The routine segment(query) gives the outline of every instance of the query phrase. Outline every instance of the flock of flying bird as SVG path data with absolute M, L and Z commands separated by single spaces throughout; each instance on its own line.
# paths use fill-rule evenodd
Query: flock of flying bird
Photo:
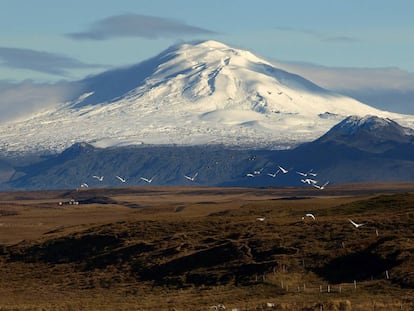
M 312 186 L 320 190 L 323 190 L 329 184 L 329 180 L 322 184 L 318 184 L 318 181 L 314 178 L 318 175 L 312 169 L 306 172 L 295 171 L 301 177 L 300 181 L 304 184 Z M 292 171 L 290 169 L 286 169 L 279 165 L 274 172 L 268 172 L 267 176 L 274 178 L 279 174 L 286 174 Z M 192 175 L 188 174 L 184 174 L 185 179 L 191 182 L 195 182 L 199 174 L 200 173 L 196 172 Z M 264 168 L 260 168 L 262 169 L 255 170 L 251 173 L 248 173 L 244 176 L 253 178 L 262 174 Z M 142 176 L 140 178 L 141 181 L 151 184 L 156 176 L 155 175 L 150 178 Z M 127 178 L 118 175 L 114 177 L 122 183 L 127 183 Z M 104 176 L 93 175 L 92 177 L 98 181 L 103 183 Z M 87 188 L 90 186 L 86 183 L 83 183 L 79 186 L 82 188 Z
M 313 220 L 314 222 L 316 219 L 316 217 L 311 213 L 306 213 L 305 216 L 302 217 L 303 222 L 304 221 L 308 218 Z M 353 219 L 348 219 L 351 224 L 356 228 L 358 228 L 365 225 L 365 223 L 357 223 L 352 220 Z M 267 219 L 264 217 L 257 217 L 256 220 L 262 222 L 263 222 Z
M 155 175 L 150 178 L 145 177 L 141 176 L 140 179 L 140 180 L 145 182 L 149 184 L 151 184 L 156 176 L 157 175 Z M 197 172 L 193 175 L 184 175 L 185 179 L 190 180 L 188 181 L 194 182 L 196 179 L 198 175 L 198 172 Z M 125 183 L 127 182 L 127 178 L 116 175 L 115 178 L 120 181 L 118 182 Z M 103 182 L 104 178 L 104 176 L 93 175 L 92 178 L 93 178 L 100 182 Z M 89 188 L 89 186 L 87 183 L 83 183 L 79 186 L 82 188 Z
M 310 185 L 322 191 L 329 183 L 327 180 L 323 185 L 319 185 L 317 180 L 313 178 L 317 176 L 317 173 L 312 169 L 307 172 L 296 171 L 296 173 L 302 177 L 300 180 L 302 183 Z M 278 168 L 274 173 L 267 173 L 268 176 L 275 178 L 279 173 L 286 174 L 292 170 L 290 169 L 286 169 L 279 165 Z M 247 173 L 246 176 L 249 177 L 255 177 L 263 172 L 263 168 L 253 171 L 253 173 Z M 311 213 L 306 213 L 302 218 L 303 222 L 307 217 L 315 221 L 316 217 Z M 351 224 L 356 228 L 358 228 L 365 225 L 365 223 L 355 223 L 352 219 L 348 219 Z M 263 222 L 267 219 L 264 217 L 257 217 L 256 220 L 262 222 Z
M 308 177 L 316 177 L 318 173 L 314 173 L 312 169 L 306 173 L 297 171 L 296 173 L 304 178 L 300 179 L 302 183 L 311 185 L 318 189 L 323 190 L 330 181 L 326 181 L 323 185 L 317 185 L 318 181 Z M 278 165 L 278 170 L 273 173 L 266 174 L 273 178 L 280 173 L 286 174 L 290 171 Z M 188 181 L 194 182 L 198 175 L 198 171 L 193 175 L 183 175 Z M 154 179 L 157 176 L 155 175 L 150 178 L 140 177 L 140 180 L 150 184 Z M 245 175 L 249 177 L 253 177 L 262 173 L 263 169 L 254 171 L 254 173 L 249 173 Z M 350 223 L 356 228 L 358 228 L 364 225 L 364 223 L 355 223 L 353 220 L 349 219 Z M 304 221 L 306 216 L 316 221 L 316 217 L 311 213 L 307 213 L 302 218 Z M 104 176 L 93 175 L 92 177 L 100 182 L 104 181 Z M 122 183 L 126 183 L 127 179 L 117 175 L 116 178 Z M 80 188 L 87 188 L 89 187 L 87 183 L 82 183 Z M 265 221 L 265 217 L 258 217 L 257 220 L 260 221 Z
M 295 172 L 302 177 L 301 178 L 300 180 L 302 183 L 310 185 L 320 190 L 323 190 L 330 183 L 327 180 L 324 184 L 320 185 L 316 179 L 313 178 L 317 176 L 317 175 L 318 174 L 313 171 L 313 169 L 312 169 L 307 172 L 303 172 L 297 171 Z M 285 174 L 289 173 L 292 169 L 286 169 L 281 166 L 278 166 L 278 168 L 275 172 L 271 173 L 267 173 L 267 175 L 273 178 L 274 178 L 280 173 Z M 254 170 L 253 173 L 247 173 L 246 175 L 247 177 L 251 177 L 253 178 L 259 175 L 263 172 L 263 168 L 262 168 L 258 170 Z
M 353 219 L 348 219 L 351 224 L 356 228 L 358 228 L 364 225 L 366 224 L 364 223 L 357 223 L 352 220 Z M 302 217 L 302 220 L 305 220 L 306 217 L 308 217 L 314 220 L 316 220 L 316 217 L 311 213 L 306 213 L 305 216 Z
M 297 171 L 296 173 L 301 176 L 302 176 L 301 181 L 302 183 L 310 185 L 318 189 L 322 190 L 330 183 L 327 180 L 323 185 L 318 185 L 318 181 L 312 178 L 318 176 L 312 169 L 307 172 L 303 172 Z M 279 173 L 286 174 L 290 171 L 286 169 L 279 165 L 278 168 L 274 173 L 267 173 L 268 176 L 275 178 Z M 199 173 L 197 171 L 195 174 L 191 175 L 184 174 L 184 178 L 192 182 L 195 181 Z M 263 172 L 263 168 L 250 173 L 246 174 L 247 177 L 254 177 L 261 174 Z M 156 176 L 156 174 L 150 178 L 144 177 L 140 177 L 140 181 L 141 180 L 149 184 L 153 181 Z M 311 213 L 306 213 L 302 218 L 303 221 L 307 218 L 311 218 L 312 220 L 316 220 L 316 217 Z M 363 223 L 357 223 L 350 219 L 348 221 L 356 228 L 366 225 Z M 104 176 L 93 175 L 92 177 L 100 182 L 103 182 Z M 127 179 L 123 177 L 117 175 L 116 178 L 122 183 L 126 183 Z M 87 188 L 90 186 L 86 183 L 82 183 L 80 188 Z M 265 221 L 266 217 L 257 217 L 257 221 Z

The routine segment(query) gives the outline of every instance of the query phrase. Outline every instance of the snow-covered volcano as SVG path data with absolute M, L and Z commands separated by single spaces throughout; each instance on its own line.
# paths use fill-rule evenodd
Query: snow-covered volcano
M 328 91 L 297 75 L 276 68 L 270 62 L 258 57 L 247 51 L 236 49 L 215 41 L 203 41 L 172 46 L 155 57 L 134 66 L 113 70 L 75 82 L 70 87 L 77 91 L 72 100 L 37 114 L 27 120 L 0 127 L 0 146 L 10 151 L 41 149 L 60 151 L 75 142 L 84 141 L 100 147 L 134 144 L 222 144 L 253 147 L 286 148 L 319 137 L 348 115 L 374 115 L 391 118 L 406 126 L 413 126 L 414 117 L 395 114 L 378 110 L 350 98 Z

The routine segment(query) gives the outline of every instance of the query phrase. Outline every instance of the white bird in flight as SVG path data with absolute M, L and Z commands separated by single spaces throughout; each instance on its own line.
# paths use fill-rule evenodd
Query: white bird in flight
M 313 169 L 312 169 L 307 172 L 301 172 L 297 171 L 296 173 L 300 175 L 305 177 L 309 176 L 313 176 L 313 177 L 317 176 L 317 173 L 315 173 L 314 174 Z
M 92 177 L 96 179 L 101 182 L 103 181 L 104 177 L 105 176 L 99 176 L 93 175 Z
M 280 166 L 278 166 L 282 173 L 284 174 L 288 173 L 288 170 L 287 170 Z
M 151 183 L 153 180 L 155 176 L 155 175 L 149 179 L 144 177 L 140 177 L 140 179 L 148 183 Z
M 362 226 L 366 224 L 363 223 L 359 223 L 361 224 L 356 223 L 350 219 L 348 219 L 352 225 L 356 227 L 357 228 L 361 227 Z
M 184 175 L 185 178 L 191 181 L 194 181 L 197 176 L 198 176 L 198 172 L 197 172 L 192 176 Z
M 305 178 L 307 179 L 301 179 L 301 182 L 307 184 L 311 185 L 316 184 L 317 184 L 317 181 L 313 179 L 309 178 Z
M 311 213 L 307 213 L 307 215 L 306 213 L 304 217 L 302 217 L 302 220 L 306 219 L 305 218 L 305 217 L 309 217 L 313 219 L 314 220 L 316 220 L 316 217 Z
M 314 187 L 320 190 L 323 190 L 329 183 L 329 181 L 326 182 L 322 185 L 312 184 Z
M 267 173 L 267 175 L 273 178 L 277 177 L 276 176 L 280 171 L 280 169 L 279 169 L 273 173 Z
M 257 217 L 256 219 L 257 221 L 261 221 L 261 222 L 265 221 L 266 218 L 264 217 Z
M 119 176 L 117 176 L 115 177 L 123 183 L 127 182 L 126 181 L 126 179 Z
M 246 176 L 249 177 L 255 177 L 255 175 L 251 173 L 247 173 Z
M 89 187 L 87 183 L 82 183 L 80 187 L 83 188 L 88 188 Z

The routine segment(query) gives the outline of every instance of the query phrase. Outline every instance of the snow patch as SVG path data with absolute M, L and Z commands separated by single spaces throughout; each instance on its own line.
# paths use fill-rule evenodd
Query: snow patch
M 205 113 L 200 116 L 200 120 L 204 121 L 208 121 L 214 123 L 218 123 L 230 125 L 239 124 L 265 119 L 263 115 L 254 111 L 242 110 L 233 110 L 227 109 L 225 110 L 216 110 Z

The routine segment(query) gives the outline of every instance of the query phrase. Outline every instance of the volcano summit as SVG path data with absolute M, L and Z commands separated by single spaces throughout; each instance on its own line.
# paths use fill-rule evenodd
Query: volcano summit
M 186 145 L 209 144 L 223 144 L 231 146 L 279 149 L 285 149 L 317 138 L 349 115 L 373 115 L 390 118 L 405 126 L 413 127 L 414 117 L 379 110 L 352 99 L 324 89 L 298 75 L 276 68 L 271 62 L 258 57 L 247 51 L 236 49 L 215 41 L 203 41 L 172 46 L 158 55 L 134 66 L 115 69 L 68 84 L 72 97 L 48 110 L 38 112 L 25 120 L 0 126 L 0 150 L 16 152 L 46 150 L 59 152 L 76 142 L 86 142 L 98 147 L 119 146 L 143 144 L 173 144 Z

